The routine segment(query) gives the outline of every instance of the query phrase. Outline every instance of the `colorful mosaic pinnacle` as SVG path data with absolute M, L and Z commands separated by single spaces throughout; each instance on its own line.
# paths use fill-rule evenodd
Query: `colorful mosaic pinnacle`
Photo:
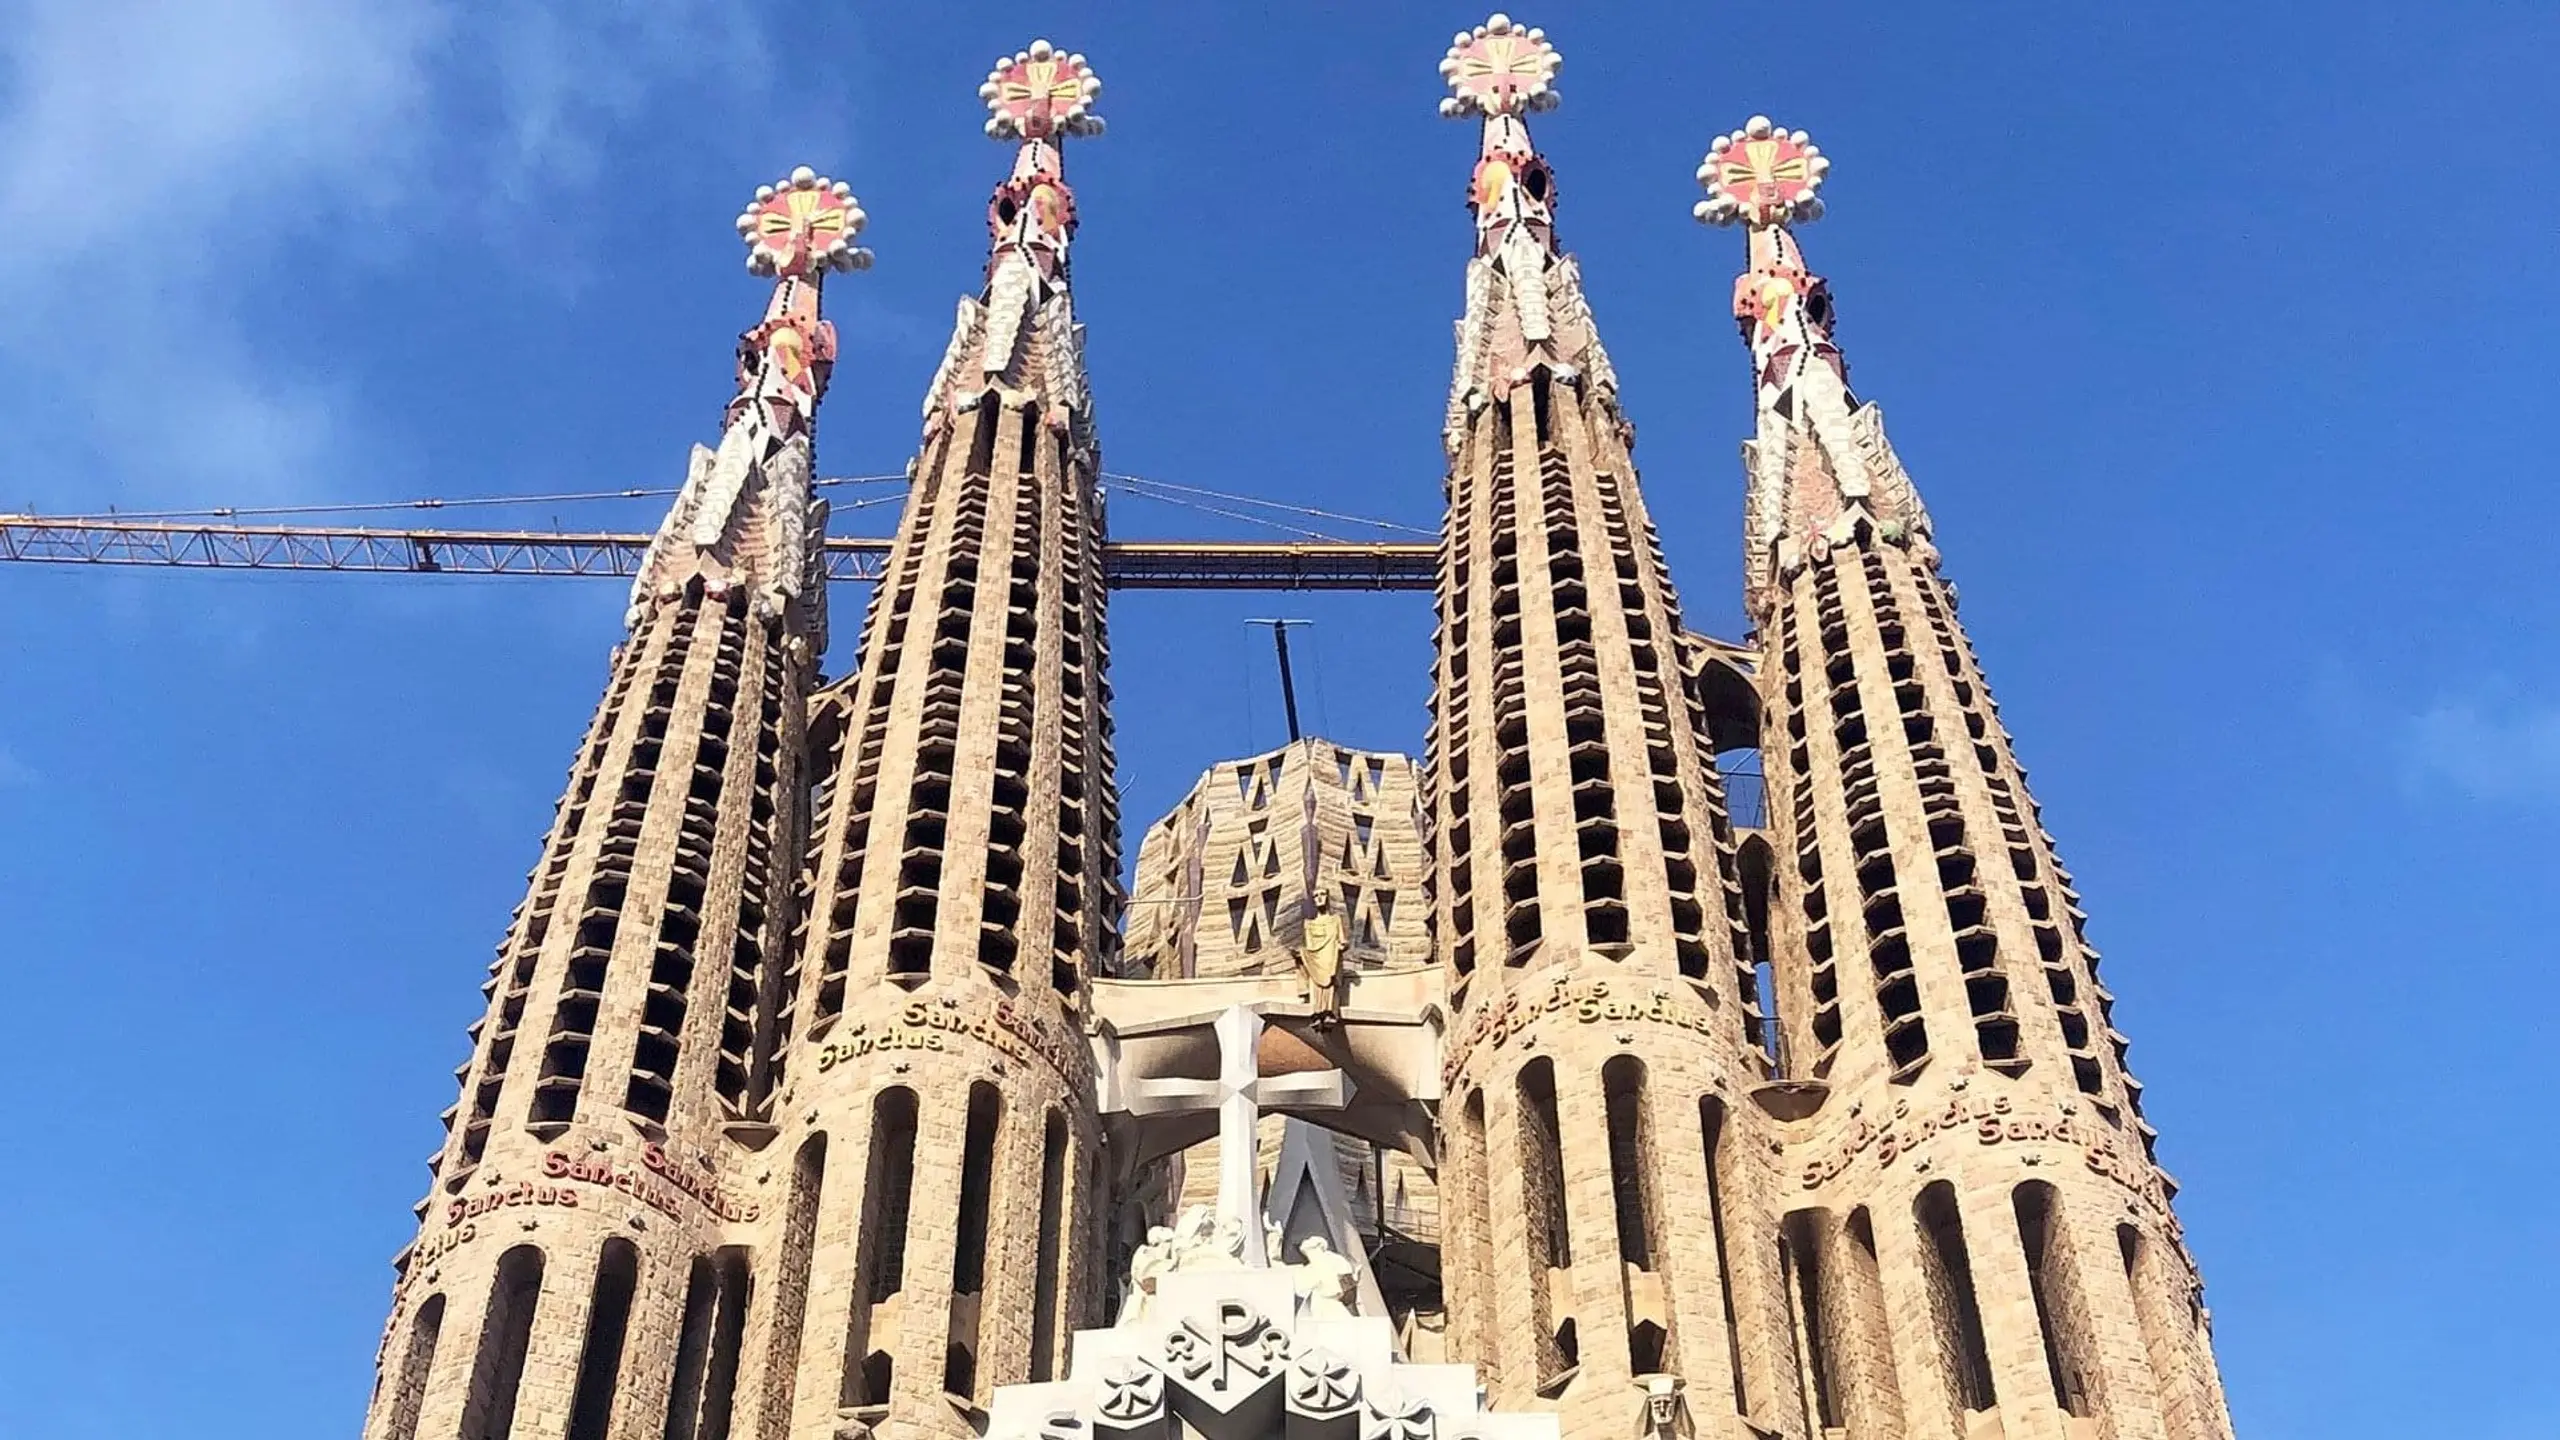
M 1540 28 L 1516 26 L 1509 16 L 1498 12 L 1474 29 L 1457 33 L 1439 69 L 1454 94 L 1440 102 L 1440 113 L 1447 117 L 1516 115 L 1555 108 L 1559 98 L 1551 86 L 1563 59 Z
M 737 217 L 736 227 L 749 248 L 747 264 L 751 273 L 782 278 L 807 278 L 828 269 L 850 271 L 870 268 L 873 252 L 851 244 L 868 219 L 846 183 L 829 179 L 802 165 L 782 180 L 757 188 L 753 202 Z
M 985 131 L 995 139 L 1040 139 L 1058 135 L 1100 135 L 1105 123 L 1089 109 L 1102 84 L 1081 53 L 1062 53 L 1044 38 L 1010 57 L 999 57 L 979 92 L 990 112 Z
M 1803 130 L 1781 131 L 1765 116 L 1753 116 L 1743 128 L 1714 140 L 1695 176 L 1708 193 L 1692 210 L 1701 223 L 1762 227 L 1820 219 L 1824 207 L 1817 193 L 1830 163 Z

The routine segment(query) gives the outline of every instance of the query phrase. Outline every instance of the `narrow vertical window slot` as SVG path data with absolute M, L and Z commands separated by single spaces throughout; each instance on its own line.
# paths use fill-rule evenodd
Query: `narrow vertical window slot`
M 1963 1410 L 1979 1412 L 1996 1408 L 1997 1399 L 1978 1299 L 1954 1189 L 1950 1183 L 1938 1180 L 1924 1188 L 1914 1204 L 1932 1305 L 1953 1397 Z
M 545 1266 L 543 1251 L 532 1245 L 518 1245 L 501 1256 L 485 1314 L 465 1408 L 463 1435 L 473 1440 L 510 1440 Z
M 911 1199 L 917 1120 L 917 1097 L 906 1087 L 890 1087 L 875 1098 L 861 1204 L 855 1294 L 850 1310 L 838 1401 L 841 1408 L 880 1406 L 889 1402 L 895 1360 L 885 1345 L 875 1350 L 871 1345 L 874 1314 L 903 1290 L 906 1235 Z
M 594 1284 L 587 1329 L 571 1403 L 568 1440 L 605 1440 L 619 1381 L 621 1362 L 638 1277 L 639 1251 L 629 1240 L 617 1237 L 604 1243 Z
M 1064 1188 L 1068 1143 L 1065 1117 L 1052 1109 L 1045 1122 L 1037 1248 L 1035 1259 L 1031 1381 L 1040 1382 L 1056 1378 L 1062 1238 L 1066 1221 Z

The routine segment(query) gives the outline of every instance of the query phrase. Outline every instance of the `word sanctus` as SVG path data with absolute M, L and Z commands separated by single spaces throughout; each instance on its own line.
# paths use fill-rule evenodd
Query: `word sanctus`
M 1011 1000 L 997 1002 L 991 1013 L 973 1013 L 950 1002 L 909 1001 L 880 1031 L 869 1031 L 860 1021 L 850 1023 L 821 1049 L 817 1063 L 822 1073 L 855 1059 L 878 1052 L 901 1050 L 946 1051 L 949 1038 L 965 1038 L 1018 1062 L 1038 1060 L 1073 1085 L 1081 1083 L 1089 1060 L 1079 1043 L 1053 1035 L 1048 1028 L 1020 1012 Z
M 623 1193 L 674 1219 L 686 1219 L 686 1199 L 723 1221 L 746 1222 L 759 1218 L 759 1204 L 734 1194 L 711 1179 L 685 1170 L 656 1144 L 644 1146 L 640 1168 L 603 1155 L 580 1158 L 558 1150 L 545 1152 L 542 1163 L 545 1176 Z
M 1614 995 L 1608 979 L 1594 979 L 1576 983 L 1569 977 L 1560 975 L 1543 995 L 1507 993 L 1499 1006 L 1479 1010 L 1463 1032 L 1455 1038 L 1443 1067 L 1443 1085 L 1453 1085 L 1478 1043 L 1500 1047 L 1549 1015 L 1568 1013 L 1580 1024 L 1638 1022 L 1712 1034 L 1717 1017 L 1705 1008 L 1681 1003 L 1667 987 L 1657 987 L 1641 996 Z
M 511 1185 L 456 1199 L 445 1207 L 446 1224 L 449 1228 L 502 1208 L 525 1206 L 552 1206 L 571 1209 L 578 1208 L 579 1198 L 575 1191 L 564 1186 L 540 1185 L 530 1181 L 520 1181 Z
M 1968 1130 L 1980 1145 L 2041 1141 L 2080 1146 L 2088 1169 L 2157 1204 L 2150 1167 L 2131 1160 L 2113 1139 L 2088 1122 L 2064 1114 L 2045 1119 L 2018 1113 L 2008 1097 L 1950 1095 L 1943 1107 L 1915 1114 L 1909 1100 L 1897 1100 L 1893 1119 L 1880 1124 L 1860 1115 L 1826 1155 L 1807 1162 L 1799 1178 L 1803 1189 L 1815 1189 L 1844 1173 L 1860 1155 L 1874 1149 L 1880 1166 L 1889 1168 L 1930 1139 L 1946 1131 Z

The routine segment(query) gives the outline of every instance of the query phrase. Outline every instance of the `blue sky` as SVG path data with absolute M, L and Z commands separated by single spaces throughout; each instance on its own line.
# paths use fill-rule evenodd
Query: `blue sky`
M 1812 131 L 1837 163 L 1806 250 L 1841 302 L 1840 339 L 1933 509 L 1948 571 L 2089 910 L 2206 1276 L 2235 1415 L 2250 1438 L 2560 1433 L 2553 1125 L 2549 850 L 2560 837 L 2560 601 L 2543 538 L 2560 526 L 2546 435 L 2560 353 L 2560 105 L 2547 82 L 2560 12 L 2528 4 L 2163 4 L 1568 5 L 1528 12 L 1564 49 L 1563 108 L 1536 126 L 1637 426 L 1646 486 L 1695 624 L 1737 630 L 1738 443 L 1750 422 L 1747 366 L 1723 306 L 1741 242 L 1687 219 L 1703 144 L 1757 110 Z M 1112 134 L 1070 153 L 1085 222 L 1075 265 L 1107 465 L 1115 470 L 1431 525 L 1472 136 L 1432 114 L 1448 32 L 1482 14 L 1425 7 L 710 6 L 408 0 L 15 0 L 0 11 L 0 510 L 268 504 L 669 486 L 727 398 L 730 343 L 761 305 L 728 223 L 752 185 L 804 161 L 853 181 L 880 265 L 831 289 L 845 344 L 821 440 L 827 474 L 895 471 L 914 445 L 916 403 L 982 252 L 981 206 L 1006 157 L 979 135 L 975 88 L 991 57 L 1043 33 L 1094 57 Z M 617 584 L 0 568 L 0 958 L 11 1116 L 0 1218 L 0 1436 L 314 1438 L 352 1433 L 390 1280 L 487 957 L 520 887 L 618 626 Z M 1418 749 L 1429 629 L 1421 597 L 1134 596 L 1113 610 L 1123 780 L 1133 834 L 1214 759 L 1278 743 L 1277 699 L 1252 615 L 1296 614 L 1308 717 L 1348 743 Z M 1197 514 L 1123 496 L 1112 521 L 1125 536 L 1245 534 Z M 630 503 L 494 515 L 534 526 L 652 523 Z

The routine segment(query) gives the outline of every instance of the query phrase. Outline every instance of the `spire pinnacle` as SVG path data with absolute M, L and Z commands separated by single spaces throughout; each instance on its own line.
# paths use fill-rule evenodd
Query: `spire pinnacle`
M 826 272 L 869 269 L 873 253 L 852 243 L 868 219 L 849 186 L 803 166 L 757 191 L 735 220 L 750 272 L 776 281 L 762 321 L 739 336 L 736 389 L 726 409 L 718 447 L 694 446 L 686 480 L 644 556 L 634 583 L 625 625 L 635 631 L 657 607 L 697 582 L 712 597 L 745 590 L 757 615 L 776 620 L 796 613 L 802 628 L 790 642 L 803 661 L 825 645 L 825 577 L 821 544 L 826 508 L 811 492 L 815 420 L 837 352 L 836 331 L 820 313 L 820 292 Z
M 1563 59 L 1540 28 L 1517 26 L 1508 15 L 1498 12 L 1470 31 L 1458 31 L 1439 69 L 1453 93 L 1439 104 L 1444 117 L 1513 117 L 1554 108 L 1559 98 L 1551 85 Z
M 1467 302 L 1457 327 L 1457 357 L 1443 439 L 1454 456 L 1470 418 L 1538 372 L 1614 395 L 1615 379 L 1583 294 L 1577 263 L 1558 249 L 1554 227 L 1556 185 L 1553 170 L 1535 147 L 1525 117 L 1559 103 L 1553 82 L 1563 57 L 1543 32 L 1496 12 L 1484 24 L 1457 33 L 1438 67 L 1451 93 L 1439 105 L 1446 118 L 1481 117 L 1480 148 L 1466 195 L 1476 234 L 1475 254 L 1468 267 Z
M 1441 101 L 1440 112 L 1451 119 L 1477 115 L 1483 118 L 1481 155 L 1471 178 L 1468 200 L 1478 230 L 1478 255 L 1491 256 L 1508 244 L 1526 244 L 1553 254 L 1553 170 L 1536 150 L 1524 119 L 1529 112 L 1553 109 L 1560 99 L 1552 84 L 1563 57 L 1539 28 L 1518 26 L 1505 14 L 1497 13 L 1472 30 L 1458 32 L 1438 68 L 1452 93 Z
M 988 395 L 1045 397 L 1041 412 L 1051 426 L 1082 436 L 1087 396 L 1081 353 L 1082 327 L 1075 322 L 1069 287 L 1069 251 L 1078 223 L 1075 194 L 1063 174 L 1063 141 L 1067 136 L 1098 137 L 1106 127 L 1091 108 L 1103 85 L 1084 55 L 1061 50 L 1044 38 L 1009 56 L 999 56 L 978 92 L 989 110 L 985 134 L 1018 145 L 1010 173 L 994 187 L 988 205 L 989 252 L 984 290 L 961 302 L 952 340 L 926 394 L 924 412 L 928 438 L 948 426 L 954 415 L 973 409 Z
M 1822 216 L 1820 189 L 1831 162 L 1803 131 L 1780 129 L 1767 116 L 1753 116 L 1744 127 L 1715 139 L 1695 175 L 1707 194 L 1692 209 L 1700 222 L 1746 229 L 1749 261 L 1733 287 L 1732 314 L 1752 355 L 1758 416 L 1755 439 L 1746 444 L 1745 603 L 1756 621 L 1768 616 L 1785 582 L 1837 548 L 1879 539 L 1935 561 L 1926 509 L 1885 435 L 1881 412 L 1849 389 L 1845 361 L 1833 335 L 1834 309 L 1826 282 L 1809 270 L 1789 226 Z
M 1062 135 L 1096 136 L 1104 132 L 1104 122 L 1089 109 L 1102 84 L 1081 53 L 1061 53 L 1048 40 L 1040 39 L 1010 57 L 999 57 L 979 91 L 990 113 L 985 132 L 994 139 L 1040 140 Z
M 869 268 L 873 253 L 851 244 L 869 218 L 848 186 L 801 165 L 781 181 L 757 187 L 754 198 L 736 219 L 736 228 L 748 247 L 747 266 L 751 273 L 779 278 L 807 279 L 829 269 L 849 271 Z
M 1722 226 L 1738 223 L 1757 229 L 1819 219 L 1824 207 L 1817 193 L 1831 162 L 1802 130 L 1782 131 L 1766 116 L 1753 116 L 1742 129 L 1715 138 L 1695 177 L 1708 193 L 1692 210 L 1699 221 Z

